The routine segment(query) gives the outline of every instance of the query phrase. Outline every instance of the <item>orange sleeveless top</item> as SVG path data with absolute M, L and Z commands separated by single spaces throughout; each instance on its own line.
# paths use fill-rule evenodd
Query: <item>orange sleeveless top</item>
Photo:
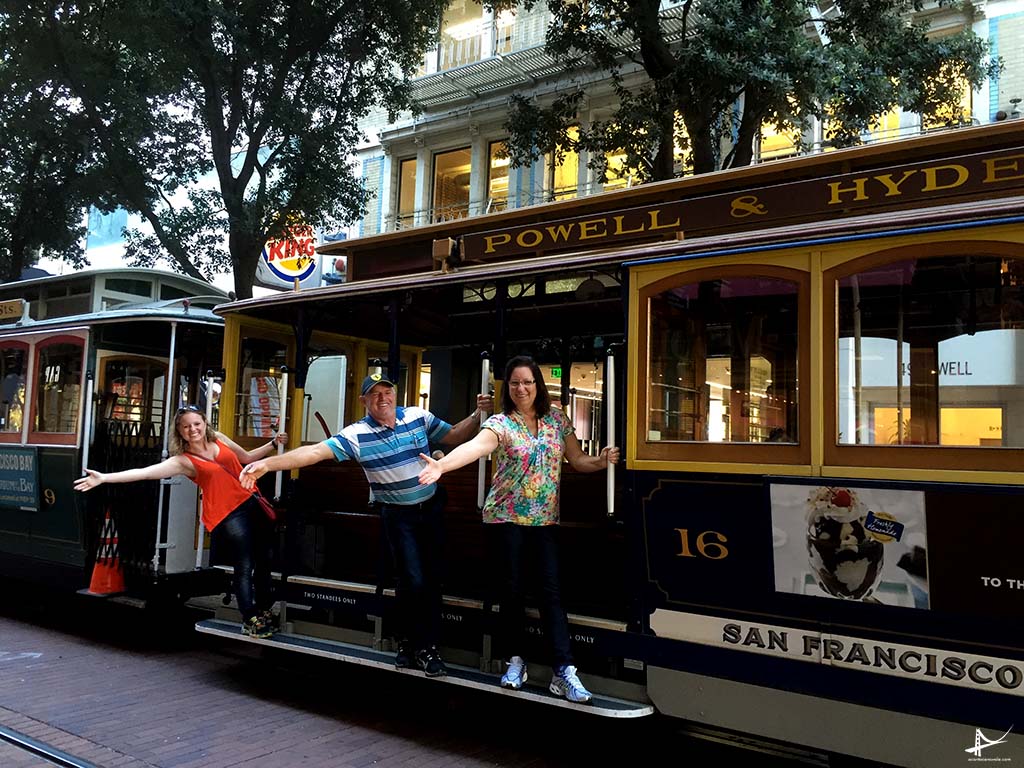
M 202 521 L 207 530 L 211 531 L 233 511 L 253 495 L 253 491 L 244 489 L 238 480 L 242 467 L 237 457 L 231 449 L 218 440 L 215 444 L 220 448 L 214 460 L 199 457 L 186 451 L 182 454 L 190 460 L 196 471 L 195 483 L 200 487 L 203 493 Z

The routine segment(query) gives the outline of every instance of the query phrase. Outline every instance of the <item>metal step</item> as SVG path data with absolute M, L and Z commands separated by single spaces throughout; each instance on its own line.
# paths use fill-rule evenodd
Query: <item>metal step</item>
M 436 678 L 426 678 L 420 670 L 398 669 L 394 666 L 394 654 L 377 651 L 356 645 L 302 635 L 279 632 L 268 638 L 260 639 L 241 634 L 241 624 L 217 619 L 209 619 L 196 623 L 196 630 L 202 633 L 279 649 L 322 657 L 375 668 L 394 673 L 412 675 L 420 678 L 472 688 L 499 695 L 509 696 L 606 717 L 621 718 L 636 718 L 653 714 L 654 708 L 650 703 L 629 701 L 596 694 L 589 704 L 576 704 L 553 694 L 547 688 L 528 684 L 521 690 L 502 689 L 499 684 L 500 676 L 484 673 L 469 667 L 447 664 L 448 675 Z

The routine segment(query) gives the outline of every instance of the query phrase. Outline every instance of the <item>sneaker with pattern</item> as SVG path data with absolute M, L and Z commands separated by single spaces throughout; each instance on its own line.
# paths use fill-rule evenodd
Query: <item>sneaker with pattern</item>
M 271 609 L 266 609 L 259 614 L 259 618 L 263 621 L 264 625 L 275 632 L 279 631 L 279 617 L 275 615 Z
M 417 667 L 424 671 L 426 677 L 438 677 L 447 675 L 447 669 L 436 647 L 432 646 L 417 651 L 415 659 Z
M 243 622 L 242 627 L 242 634 L 259 639 L 267 638 L 273 635 L 275 631 L 273 627 L 267 625 L 260 615 L 256 615 Z
M 506 663 L 507 669 L 501 679 L 501 687 L 515 690 L 519 690 L 528 679 L 527 666 L 523 658 L 519 656 L 512 656 L 510 660 Z
M 575 703 L 587 703 L 591 701 L 592 695 L 583 685 L 578 676 L 576 667 L 572 665 L 565 665 L 557 668 L 550 684 L 549 690 L 556 695 L 563 696 L 568 700 Z

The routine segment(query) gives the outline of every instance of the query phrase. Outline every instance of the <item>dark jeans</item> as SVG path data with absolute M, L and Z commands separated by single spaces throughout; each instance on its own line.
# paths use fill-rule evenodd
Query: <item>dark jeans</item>
M 536 583 L 536 593 L 544 631 L 550 644 L 553 667 L 572 664 L 567 616 L 561 602 L 557 546 L 558 525 L 524 526 L 511 523 L 492 524 L 498 529 L 499 572 L 498 585 L 500 611 L 499 615 L 497 645 L 507 660 L 513 655 L 522 655 L 525 646 L 523 592 L 531 581 Z
M 393 556 L 397 580 L 398 626 L 400 637 L 411 642 L 414 650 L 423 649 L 439 642 L 442 599 L 440 580 L 440 570 L 443 553 L 443 498 L 437 493 L 429 500 L 417 505 L 381 505 L 381 514 L 385 533 Z
M 271 606 L 269 521 L 264 511 L 254 499 L 250 499 L 235 509 L 215 527 L 212 533 L 211 546 L 219 560 L 225 557 L 234 569 L 234 588 L 239 609 L 245 621 Z

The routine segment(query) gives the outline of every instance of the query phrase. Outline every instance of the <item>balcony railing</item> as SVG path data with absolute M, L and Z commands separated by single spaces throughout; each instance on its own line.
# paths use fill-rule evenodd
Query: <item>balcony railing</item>
M 518 14 L 512 18 L 500 17 L 495 20 L 494 48 L 493 55 L 500 55 L 507 54 L 544 44 L 550 14 L 540 5 L 534 8 L 531 12 Z
M 490 58 L 498 57 L 535 47 L 543 46 L 550 14 L 542 3 L 527 12 L 522 10 L 514 15 L 502 13 L 491 19 L 485 19 L 476 24 L 466 24 L 454 26 L 441 32 L 438 45 L 426 53 L 424 63 L 417 75 L 422 76 L 447 71 Z
M 385 232 L 395 231 L 503 211 L 511 207 L 524 207 L 596 194 L 605 191 L 622 188 L 630 184 L 601 184 L 597 182 L 585 185 L 562 187 L 551 190 L 533 192 L 521 191 L 518 197 L 510 202 L 507 196 L 489 198 L 484 200 L 472 200 L 467 203 L 446 205 L 389 215 L 385 218 L 384 227 Z

